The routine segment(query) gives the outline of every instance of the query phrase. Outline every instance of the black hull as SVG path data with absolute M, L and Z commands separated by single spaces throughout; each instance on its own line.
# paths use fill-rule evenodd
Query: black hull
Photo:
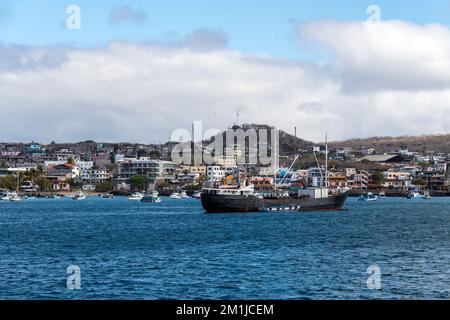
M 321 199 L 301 198 L 260 199 L 255 196 L 225 195 L 203 194 L 202 195 L 201 199 L 204 210 L 208 213 L 251 213 L 271 211 L 323 211 L 327 210 L 332 211 L 340 210 L 344 207 L 348 194 L 344 193 L 339 195 Z

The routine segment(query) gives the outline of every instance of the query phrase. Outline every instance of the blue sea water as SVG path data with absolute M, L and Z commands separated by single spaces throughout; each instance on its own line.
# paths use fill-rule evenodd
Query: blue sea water
M 446 299 L 450 298 L 450 198 L 438 198 L 427 200 L 387 199 L 372 203 L 359 202 L 355 199 L 349 199 L 345 210 L 338 212 L 231 215 L 204 215 L 200 202 L 194 199 L 176 200 L 164 198 L 162 204 L 142 204 L 119 198 L 110 200 L 91 197 L 84 201 L 75 201 L 68 199 L 38 199 L 15 203 L 0 201 L 0 299 Z M 367 268 L 375 264 L 381 269 L 381 290 L 369 290 L 367 286 Z M 67 290 L 68 265 L 78 265 L 81 271 L 81 290 Z

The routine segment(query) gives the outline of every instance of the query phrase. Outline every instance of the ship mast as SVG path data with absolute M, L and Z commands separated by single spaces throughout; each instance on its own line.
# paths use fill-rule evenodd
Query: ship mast
M 325 145 L 325 158 L 326 156 L 325 163 L 325 188 L 328 188 L 328 135 L 326 132 Z
M 274 187 L 275 193 L 277 190 L 277 181 L 276 181 L 278 169 L 278 154 L 277 145 L 278 141 L 277 136 L 277 130 L 274 130 L 275 137 L 274 138 L 272 141 L 274 146 L 273 145 L 274 159 Z

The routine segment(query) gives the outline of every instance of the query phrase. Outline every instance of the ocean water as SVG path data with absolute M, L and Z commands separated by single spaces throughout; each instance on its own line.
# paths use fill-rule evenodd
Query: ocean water
M 0 299 L 446 299 L 450 298 L 450 198 L 427 200 L 387 199 L 372 203 L 359 202 L 355 199 L 349 199 L 345 211 L 313 213 L 267 213 L 243 215 L 204 215 L 200 202 L 194 199 L 176 200 L 164 198 L 162 204 L 141 204 L 118 198 L 110 200 L 91 197 L 84 201 L 75 201 L 68 199 L 38 199 L 15 203 L 0 201 Z M 67 288 L 67 268 L 70 264 L 80 267 L 81 289 L 72 291 Z M 369 290 L 367 284 L 367 268 L 374 265 L 379 266 L 381 273 L 381 290 Z

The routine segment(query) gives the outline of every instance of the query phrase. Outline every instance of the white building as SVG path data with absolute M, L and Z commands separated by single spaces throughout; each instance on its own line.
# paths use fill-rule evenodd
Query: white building
M 111 174 L 106 170 L 86 169 L 81 172 L 80 179 L 83 184 L 90 184 L 94 185 L 105 182 L 111 179 Z
M 223 169 L 222 166 L 208 166 L 207 169 L 207 177 L 209 181 L 215 182 L 219 182 L 223 180 L 225 178 L 226 174 L 226 170 Z

